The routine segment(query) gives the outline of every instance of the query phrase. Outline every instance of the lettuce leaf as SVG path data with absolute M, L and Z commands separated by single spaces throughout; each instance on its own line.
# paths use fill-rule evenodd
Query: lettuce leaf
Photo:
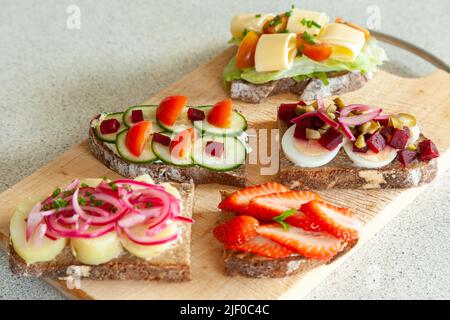
M 323 73 L 337 71 L 359 71 L 364 73 L 373 71 L 387 59 L 385 52 L 374 38 L 369 38 L 357 57 L 354 61 L 342 61 L 331 59 L 319 62 L 312 60 L 305 56 L 297 57 L 294 60 L 293 66 L 287 70 L 268 72 L 258 72 L 253 68 L 240 70 L 235 67 L 235 57 L 232 58 L 226 67 L 223 74 L 223 79 L 227 82 L 238 79 L 242 79 L 255 84 L 262 84 L 274 80 L 291 77 L 298 81 L 304 76 L 312 78 L 318 78 L 323 79 Z

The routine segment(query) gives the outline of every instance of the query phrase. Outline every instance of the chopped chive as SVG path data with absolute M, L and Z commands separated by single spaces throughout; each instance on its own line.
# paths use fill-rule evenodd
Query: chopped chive
M 256 14 L 255 16 L 256 18 L 260 18 L 261 16 L 261 14 Z
M 58 196 L 61 192 L 61 190 L 59 187 L 55 189 L 52 194 L 52 198 L 54 198 Z
M 273 218 L 273 220 L 277 222 L 286 230 L 290 229 L 289 228 L 289 226 L 284 220 L 290 216 L 295 214 L 297 211 L 297 210 L 293 208 L 285 211 L 281 214 L 280 215 Z
M 153 206 L 153 203 L 149 202 L 147 202 L 146 205 L 147 209 L 148 208 Z
M 85 187 L 83 188 L 89 187 L 89 185 L 85 183 L 81 183 L 81 187 Z
M 78 199 L 79 204 L 82 205 L 86 205 L 87 203 L 86 199 L 82 198 L 84 197 L 79 196 Z

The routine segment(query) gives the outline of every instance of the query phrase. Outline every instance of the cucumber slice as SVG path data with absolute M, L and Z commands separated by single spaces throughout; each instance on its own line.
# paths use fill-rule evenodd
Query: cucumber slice
M 163 145 L 157 142 L 152 142 L 152 147 L 153 151 L 158 158 L 165 163 L 183 167 L 194 165 L 193 164 L 192 156 L 191 158 L 190 156 L 185 159 L 180 159 L 171 156 L 171 153 L 168 146 Z M 175 133 L 167 132 L 163 132 L 165 133 L 160 133 L 168 136 L 172 139 L 175 135 Z
M 229 171 L 239 167 L 246 161 L 246 149 L 243 143 L 235 137 L 223 136 L 215 136 L 211 135 L 209 136 L 204 136 L 196 141 L 194 144 L 192 156 L 195 164 L 215 171 Z M 206 154 L 205 150 L 207 141 L 217 141 L 224 144 L 224 151 L 221 158 L 214 157 Z
M 144 120 L 147 120 L 152 122 L 152 132 L 159 132 L 164 131 L 158 124 L 156 121 L 156 113 L 157 105 L 139 105 L 137 106 L 132 106 L 130 107 L 124 112 L 123 117 L 123 123 L 128 127 L 132 127 L 135 123 L 132 122 L 132 111 L 135 110 L 142 110 Z
M 126 145 L 126 137 L 128 130 L 125 130 L 118 134 L 116 140 L 116 145 L 117 151 L 121 157 L 130 162 L 137 163 L 150 163 L 158 159 L 154 152 L 153 152 L 151 144 L 152 144 L 152 139 L 149 139 L 141 155 L 137 157 L 129 151 Z
M 193 127 L 192 122 L 188 119 L 187 114 L 188 108 L 190 107 L 185 107 L 182 111 L 175 123 L 171 126 L 166 125 L 162 123 L 158 120 L 158 125 L 166 131 L 171 132 L 179 132 L 186 129 Z
M 242 114 L 237 111 L 233 110 L 231 124 L 230 128 L 221 128 L 213 125 L 208 122 L 206 117 L 203 121 L 194 121 L 193 125 L 199 131 L 209 135 L 230 136 L 235 136 L 239 135 L 247 129 L 247 122 L 245 118 Z M 212 107 L 212 106 L 203 108 L 203 109 L 207 114 Z
M 123 112 L 116 112 L 114 113 L 102 113 L 95 126 L 95 132 L 97 137 L 101 140 L 107 142 L 113 142 L 113 144 L 116 140 L 116 136 L 120 133 L 127 129 L 123 122 Z M 106 134 L 102 134 L 100 129 L 100 125 L 102 121 L 110 119 L 114 119 L 113 118 L 119 121 L 120 125 L 120 126 L 117 132 L 113 133 Z

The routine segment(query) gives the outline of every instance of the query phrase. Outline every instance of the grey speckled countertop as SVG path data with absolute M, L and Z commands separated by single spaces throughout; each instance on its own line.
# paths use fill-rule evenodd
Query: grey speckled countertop
M 261 0 L 256 2 L 199 0 L 195 1 L 46 0 L 45 3 L 28 0 L 10 0 L 2 3 L 0 14 L 0 97 L 0 151 L 0 191 L 4 190 L 83 139 L 86 133 L 83 124 L 94 114 L 103 110 L 122 110 L 124 106 L 142 102 L 151 95 L 222 51 L 227 46 L 229 21 L 233 14 L 241 12 L 283 11 L 298 1 L 277 1 Z M 408 299 L 429 298 L 450 298 L 450 188 L 448 183 L 450 176 L 449 171 L 411 204 L 356 254 L 307 296 L 311 299 L 336 298 L 342 299 L 381 298 Z M 427 49 L 450 64 L 450 44 L 448 40 L 450 1 L 432 1 L 345 0 L 337 1 L 300 1 L 305 7 L 326 11 L 333 16 L 341 16 L 365 26 L 368 15 L 367 10 L 379 10 L 381 31 L 397 36 Z M 10 273 L 5 253 L 0 252 L 0 299 L 63 299 L 62 295 L 39 279 L 18 278 Z M 420 76 L 434 69 L 413 56 L 387 47 L 391 60 L 384 68 L 408 76 Z M 81 11 L 81 29 L 68 29 L 66 25 L 68 15 L 65 10 L 71 5 L 77 5 Z

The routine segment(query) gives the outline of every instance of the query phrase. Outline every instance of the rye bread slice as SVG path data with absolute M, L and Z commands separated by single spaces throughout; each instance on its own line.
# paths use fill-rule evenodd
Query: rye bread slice
M 88 279 L 97 280 L 159 280 L 175 282 L 180 281 L 186 281 L 191 279 L 191 224 L 184 223 L 180 225 L 181 229 L 181 237 L 176 244 L 154 258 L 147 260 L 137 257 L 125 251 L 117 258 L 105 263 L 98 265 L 87 265 L 82 263 L 73 255 L 69 243 L 65 248 L 53 261 L 36 263 L 28 265 L 15 251 L 11 243 L 9 246 L 10 268 L 14 274 L 25 276 L 40 276 L 55 279 L 65 279 L 77 276 Z M 188 217 L 192 216 L 194 193 L 194 186 L 192 182 L 186 182 L 178 184 L 173 184 L 179 191 L 182 197 L 182 215 Z
M 328 264 L 338 259 L 346 253 L 357 244 L 358 240 L 348 243 L 344 243 L 339 253 L 335 256 L 328 260 L 308 259 L 298 254 L 294 254 L 288 257 L 279 259 L 274 259 L 260 256 L 250 253 L 233 250 L 224 249 L 223 255 L 226 275 L 231 276 L 243 276 L 255 278 L 279 278 L 299 274 L 303 274 L 321 265 Z M 219 222 L 222 222 L 234 216 L 232 213 L 223 212 Z M 221 191 L 221 198 L 224 199 L 231 194 L 232 191 Z
M 209 170 L 196 165 L 188 167 L 180 167 L 172 165 L 160 163 L 138 164 L 128 162 L 110 149 L 107 144 L 98 138 L 92 124 L 99 116 L 91 120 L 91 124 L 89 128 L 88 144 L 91 152 L 96 158 L 110 169 L 127 178 L 133 178 L 145 174 L 149 174 L 155 182 L 170 180 L 178 182 L 188 181 L 192 179 L 195 184 L 202 184 L 215 183 L 239 187 L 244 187 L 246 183 L 245 172 L 246 174 L 246 164 L 241 165 L 239 168 L 227 172 Z
M 417 160 L 405 167 L 395 158 L 389 165 L 381 168 L 371 169 L 355 166 L 342 147 L 334 159 L 325 165 L 314 168 L 305 168 L 297 166 L 286 158 L 280 144 L 279 181 L 291 189 L 361 189 L 392 189 L 417 187 L 429 183 L 436 178 L 438 172 L 437 159 L 426 162 Z M 278 118 L 278 124 L 280 140 L 288 127 L 286 123 Z M 422 133 L 417 142 L 427 139 Z
M 362 74 L 359 72 L 356 71 L 352 72 L 331 72 L 327 73 L 329 85 L 325 85 L 320 79 L 308 79 L 301 81 L 296 81 L 291 78 L 285 78 L 268 82 L 264 84 L 253 84 L 243 80 L 232 80 L 230 88 L 230 94 L 231 98 L 241 100 L 250 103 L 259 103 L 271 95 L 290 92 L 299 95 L 299 99 L 306 101 L 316 99 L 318 96 L 325 97 L 333 95 L 339 95 L 348 92 L 354 91 L 362 87 L 368 82 L 371 77 L 371 73 Z

